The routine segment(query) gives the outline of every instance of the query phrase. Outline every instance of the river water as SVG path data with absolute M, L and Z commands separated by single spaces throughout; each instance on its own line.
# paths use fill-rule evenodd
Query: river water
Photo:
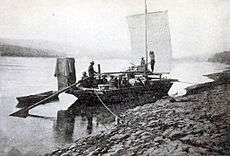
M 39 58 L 5 57 L 0 57 L 0 155 L 5 155 L 8 151 L 14 147 L 20 150 L 23 154 L 32 152 L 39 154 L 43 154 L 64 146 L 69 144 L 59 140 L 54 129 L 55 118 L 58 110 L 65 110 L 77 99 L 71 95 L 63 94 L 59 95 L 60 100 L 46 105 L 43 105 L 33 109 L 30 113 L 40 115 L 51 117 L 51 119 L 42 119 L 29 117 L 25 119 L 7 116 L 11 113 L 17 110 L 16 107 L 17 102 L 15 97 L 21 96 L 53 90 L 57 90 L 57 84 L 56 79 L 54 76 L 54 72 L 56 59 L 52 58 Z M 223 71 L 227 66 L 223 64 L 206 62 L 196 62 L 192 61 L 188 62 L 173 62 L 171 73 L 168 77 L 175 78 L 184 82 L 175 83 L 168 94 L 176 94 L 180 95 L 185 93 L 184 88 L 192 84 L 203 82 L 211 81 L 211 80 L 201 75 Z M 73 136 L 73 140 L 82 137 L 99 133 L 102 131 L 106 131 L 109 127 L 113 126 L 113 123 L 109 124 L 96 124 L 96 119 L 93 119 L 93 126 L 92 133 L 90 134 L 86 131 L 88 122 L 80 117 L 76 117 Z M 118 71 L 125 70 L 131 64 L 126 60 L 122 60 L 115 59 L 111 60 L 95 60 L 96 64 L 100 62 L 103 71 Z M 82 58 L 81 60 L 76 60 L 76 66 L 77 78 L 79 79 L 83 71 L 87 70 L 88 64 L 90 60 L 86 58 Z

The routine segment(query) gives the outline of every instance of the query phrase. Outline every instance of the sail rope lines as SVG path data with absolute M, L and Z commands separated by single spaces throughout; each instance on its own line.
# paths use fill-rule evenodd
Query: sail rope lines
M 150 131 L 145 129 L 144 129 L 138 125 L 134 125 L 134 124 L 131 125 L 123 119 L 114 113 L 102 100 L 96 91 L 94 91 L 95 94 L 104 107 L 114 116 L 122 121 L 123 121 L 123 122 L 126 126 L 131 127 L 137 128 L 146 132 L 153 136 L 155 135 Z

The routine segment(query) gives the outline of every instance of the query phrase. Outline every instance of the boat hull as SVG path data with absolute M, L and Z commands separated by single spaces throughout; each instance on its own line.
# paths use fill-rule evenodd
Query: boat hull
M 107 105 L 121 104 L 142 105 L 148 103 L 154 102 L 159 99 L 163 97 L 168 95 L 168 92 L 171 87 L 173 83 L 170 81 L 167 80 L 163 81 L 156 81 L 151 83 L 153 84 L 146 86 L 136 86 L 124 88 L 105 90 L 99 91 L 87 90 L 81 91 L 83 90 L 73 90 L 68 93 L 72 94 L 78 98 L 78 100 L 77 101 L 85 105 L 92 106 L 96 105 L 100 105 L 102 104 L 101 100 L 102 101 Z M 98 97 L 100 97 L 100 101 Z

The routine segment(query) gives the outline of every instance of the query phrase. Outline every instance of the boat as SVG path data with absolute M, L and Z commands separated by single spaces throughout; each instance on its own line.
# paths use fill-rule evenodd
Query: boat
M 152 50 L 148 46 L 148 42 L 147 37 L 150 38 L 148 34 L 149 32 L 147 29 L 147 20 L 153 17 L 156 18 L 163 17 L 163 25 L 155 24 L 156 25 L 160 25 L 158 30 L 162 30 L 162 26 L 165 27 L 166 32 L 163 32 L 165 36 L 158 38 L 156 48 L 158 49 L 159 53 L 169 51 L 167 52 L 171 52 L 171 47 L 170 38 L 167 38 L 169 34 L 169 30 L 167 29 L 168 23 L 167 15 L 167 11 L 154 12 L 148 13 L 146 7 L 145 14 L 135 15 L 128 17 L 129 22 L 132 24 L 135 22 L 140 23 L 140 19 L 145 19 L 145 31 L 144 50 L 146 53 L 146 62 L 144 66 L 138 65 L 134 65 L 124 71 L 112 72 L 107 72 L 101 73 L 100 67 L 98 70 L 99 75 L 93 80 L 93 85 L 89 87 L 87 81 L 89 80 L 84 80 L 80 86 L 73 89 L 67 91 L 67 93 L 71 94 L 77 97 L 79 103 L 89 106 L 96 105 L 100 105 L 104 103 L 108 105 L 122 104 L 127 105 L 141 105 L 154 102 L 162 97 L 167 96 L 169 91 L 176 79 L 169 79 L 162 76 L 169 73 L 163 72 L 151 72 L 148 68 L 148 50 Z M 117 80 L 117 84 L 105 83 L 101 80 L 103 76 L 108 77 L 112 77 Z M 141 29 L 141 27 L 138 28 L 130 26 L 131 31 L 129 31 L 135 35 L 141 35 L 134 31 Z M 128 85 L 125 86 L 120 83 L 124 79 L 128 80 Z M 138 49 L 137 52 L 141 50 L 135 47 L 137 43 L 132 40 L 133 49 Z M 160 50 L 163 44 L 164 48 L 162 52 Z M 136 38 L 139 36 L 132 36 L 131 37 Z M 129 83 L 130 81 L 134 81 L 134 83 Z
M 134 85 L 123 87 L 116 87 L 112 85 L 108 84 L 103 84 L 99 83 L 100 79 L 98 79 L 98 87 L 91 88 L 79 87 L 76 89 L 69 90 L 68 93 L 73 95 L 77 97 L 77 101 L 86 105 L 87 106 L 101 105 L 102 101 L 108 105 L 121 104 L 137 105 L 141 105 L 154 102 L 159 99 L 163 97 L 168 95 L 169 90 L 173 84 L 173 82 L 177 81 L 178 80 L 174 79 L 154 78 L 146 81 L 146 83 L 141 83 L 141 82 Z M 133 74 L 137 74 L 134 71 Z
M 19 103 L 15 106 L 18 108 L 28 107 L 52 95 L 56 92 L 53 91 L 47 91 L 49 92 L 45 92 L 37 94 L 27 96 L 17 97 L 16 98 L 18 102 Z M 43 104 L 54 101 L 58 101 L 59 100 L 58 95 L 57 95 L 42 103 L 40 104 Z

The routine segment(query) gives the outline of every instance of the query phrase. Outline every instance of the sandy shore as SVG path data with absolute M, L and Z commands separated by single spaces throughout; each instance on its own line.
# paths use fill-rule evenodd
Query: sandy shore
M 131 109 L 127 111 L 120 117 L 125 121 L 107 133 L 103 133 L 98 135 L 80 139 L 75 141 L 70 147 L 55 151 L 46 155 L 53 156 L 92 155 L 178 155 L 230 155 L 230 84 L 229 77 L 223 76 L 210 83 L 191 87 L 193 91 L 186 95 L 181 97 L 173 98 L 169 97 L 165 99 L 160 100 L 153 104 L 148 104 Z

